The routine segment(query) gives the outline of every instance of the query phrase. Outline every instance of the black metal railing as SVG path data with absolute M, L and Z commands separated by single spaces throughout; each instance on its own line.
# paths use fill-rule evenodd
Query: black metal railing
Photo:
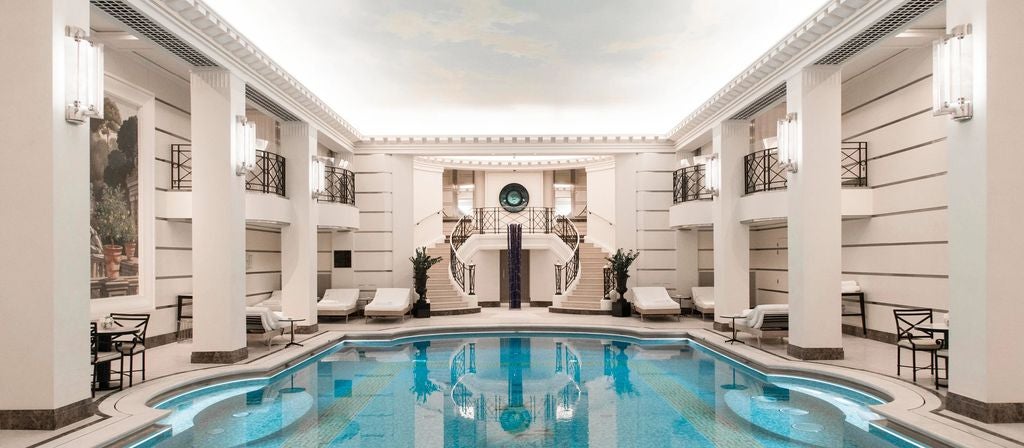
M 573 255 L 562 264 L 555 264 L 555 271 L 556 295 L 562 294 L 563 279 L 566 290 L 578 276 L 580 262 L 579 235 L 578 231 L 570 219 L 564 216 L 557 216 L 553 229 L 553 233 L 557 236 L 573 251 Z
M 254 169 L 250 170 L 246 176 L 245 189 L 250 191 L 275 194 L 282 197 L 286 196 L 286 181 L 285 176 L 286 162 L 284 157 L 278 154 L 266 151 L 256 150 L 256 163 Z
M 507 233 L 508 224 L 520 224 L 524 233 L 551 233 L 555 215 L 553 208 L 541 207 L 530 207 L 516 213 L 509 212 L 499 207 L 492 207 L 488 208 L 475 208 L 475 217 L 476 229 L 481 233 Z
M 474 233 L 475 228 L 473 218 L 467 215 L 460 218 L 453 231 L 450 237 L 450 263 L 449 267 L 453 278 L 462 290 L 470 295 L 475 294 L 475 265 L 466 263 L 458 257 L 457 251 Z
M 603 298 L 610 298 L 610 294 L 616 287 L 616 281 L 611 268 L 607 266 L 603 268 Z
M 699 200 L 709 200 L 713 199 L 712 193 L 705 188 L 705 165 L 701 164 L 688 167 L 681 168 L 675 171 L 673 175 L 673 203 L 676 204 L 684 202 Z
M 841 165 L 841 178 L 842 186 L 865 187 L 868 185 L 867 142 L 845 142 L 842 144 Z
M 191 152 L 191 144 L 172 144 L 170 147 L 170 190 L 190 191 L 192 187 Z
M 745 193 L 749 194 L 757 192 L 785 189 L 787 185 L 786 169 L 779 162 L 777 148 L 770 148 L 751 153 L 744 156 L 745 183 Z
M 325 190 L 318 197 L 318 202 L 326 202 L 346 204 L 355 206 L 355 174 L 348 170 L 338 167 L 328 166 L 325 170 Z

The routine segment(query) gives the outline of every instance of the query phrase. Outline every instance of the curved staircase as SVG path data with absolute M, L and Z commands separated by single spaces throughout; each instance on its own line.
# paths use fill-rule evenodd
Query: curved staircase
M 446 241 L 427 248 L 427 254 L 432 257 L 441 257 L 442 261 L 434 265 L 428 270 L 427 291 L 427 298 L 431 301 L 431 315 L 446 315 L 480 313 L 480 308 L 467 302 L 452 284 L 448 274 L 449 266 L 449 245 Z
M 600 309 L 600 302 L 604 295 L 604 266 L 608 263 L 604 258 L 610 255 L 592 243 L 580 243 L 580 277 L 576 286 L 560 306 L 549 308 L 553 312 L 564 312 L 583 311 L 589 313 L 603 313 Z

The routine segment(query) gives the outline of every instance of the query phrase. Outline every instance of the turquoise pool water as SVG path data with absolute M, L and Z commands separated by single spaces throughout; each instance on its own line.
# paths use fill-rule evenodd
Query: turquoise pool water
M 194 390 L 156 405 L 174 412 L 160 423 L 169 429 L 137 446 L 180 447 L 415 447 L 780 447 L 803 446 L 840 447 L 895 447 L 922 446 L 872 423 L 879 418 L 867 406 L 882 403 L 878 398 L 840 386 L 795 377 L 764 375 L 686 339 L 641 340 L 615 336 L 513 333 L 409 338 L 386 342 L 345 342 L 273 377 L 231 382 Z

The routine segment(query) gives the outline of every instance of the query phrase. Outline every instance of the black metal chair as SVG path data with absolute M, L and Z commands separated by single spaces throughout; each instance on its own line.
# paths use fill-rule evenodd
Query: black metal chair
M 146 348 L 144 344 L 150 315 L 146 314 L 120 313 L 111 313 L 110 316 L 113 320 L 115 325 L 128 328 L 135 328 L 135 333 L 118 337 L 113 340 L 115 344 L 114 348 L 130 361 L 128 371 L 124 371 L 122 362 L 122 375 L 127 375 L 129 379 L 129 386 L 133 385 L 135 372 L 140 372 L 142 376 L 142 380 L 145 381 Z M 142 367 L 138 370 L 134 369 L 134 356 L 141 353 Z
M 897 334 L 897 376 L 899 376 L 903 367 L 912 367 L 912 378 L 915 383 L 917 371 L 927 369 L 932 371 L 933 376 L 937 377 L 936 353 L 942 347 L 941 342 L 936 340 L 928 333 L 918 328 L 922 323 L 933 323 L 933 311 L 929 309 L 915 308 L 917 309 L 893 309 L 896 324 Z M 930 364 L 922 367 L 917 366 L 917 352 L 928 353 Z M 902 365 L 901 354 L 903 350 L 911 350 L 912 365 Z
M 123 355 L 119 352 L 115 351 L 111 352 L 98 352 L 98 339 L 97 324 L 94 322 L 90 322 L 90 334 L 91 364 L 93 368 L 91 386 L 91 393 L 93 398 L 98 385 L 98 365 L 104 363 L 110 363 L 116 360 L 120 360 L 121 366 L 120 370 L 123 370 Z M 123 388 L 123 374 L 121 374 L 121 379 L 119 383 L 119 388 Z

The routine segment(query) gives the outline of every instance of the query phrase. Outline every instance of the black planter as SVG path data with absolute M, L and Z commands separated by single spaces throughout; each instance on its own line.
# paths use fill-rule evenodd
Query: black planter
M 412 310 L 412 314 L 414 318 L 427 318 L 431 317 L 430 305 L 421 295 L 421 298 L 415 302 Z
M 620 298 L 612 303 L 612 315 L 616 317 L 631 317 L 631 308 L 629 303 L 627 300 Z

